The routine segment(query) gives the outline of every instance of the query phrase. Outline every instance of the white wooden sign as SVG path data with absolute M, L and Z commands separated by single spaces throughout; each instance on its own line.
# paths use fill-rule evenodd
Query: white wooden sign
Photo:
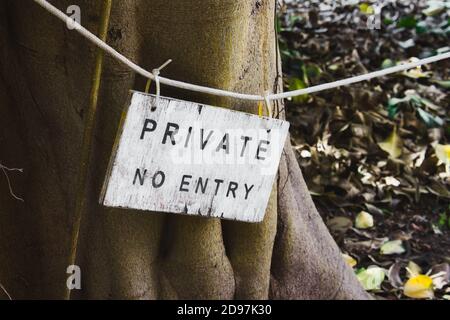
M 276 175 L 289 126 L 288 122 L 170 98 L 160 97 L 158 104 L 155 96 L 133 91 L 130 95 L 130 101 L 122 119 L 100 200 L 105 206 L 215 217 L 252 222 L 262 222 Z

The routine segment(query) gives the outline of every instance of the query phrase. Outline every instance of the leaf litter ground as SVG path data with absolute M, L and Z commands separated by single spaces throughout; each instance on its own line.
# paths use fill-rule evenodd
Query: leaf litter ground
M 352 257 L 355 271 L 362 279 L 369 266 L 381 268 L 385 275 L 379 284 L 379 289 L 369 289 L 378 296 L 390 299 L 406 298 L 404 287 L 413 265 L 419 266 L 421 274 L 438 275 L 442 281 L 433 285 L 434 298 L 442 299 L 449 298 L 450 256 L 450 125 L 449 60 L 438 63 L 395 75 L 315 94 L 295 98 L 286 104 L 288 119 L 291 123 L 292 139 L 304 176 L 318 209 L 343 252 Z M 285 89 L 298 89 L 376 70 L 416 58 L 422 58 L 450 50 L 450 6 L 444 1 L 386 1 L 378 20 L 371 20 L 376 3 L 349 0 L 345 5 L 333 6 L 331 1 L 286 1 L 281 4 L 277 26 L 284 71 Z M 355 227 L 355 218 L 363 211 L 362 217 L 373 217 L 361 225 L 364 229 Z

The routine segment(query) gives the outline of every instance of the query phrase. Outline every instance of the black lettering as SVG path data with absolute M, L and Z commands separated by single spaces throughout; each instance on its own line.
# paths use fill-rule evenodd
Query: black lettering
M 143 140 L 144 138 L 145 132 L 152 132 L 156 129 L 157 125 L 156 121 L 151 119 L 146 119 L 144 123 L 144 125 L 141 133 L 140 140 Z M 152 126 L 150 129 L 148 126 L 150 123 Z
M 206 146 L 208 142 L 214 131 L 212 129 L 209 133 L 205 141 L 204 136 L 204 130 L 202 127 L 201 132 L 201 151 L 202 149 L 203 151 Z
M 165 180 L 165 176 L 164 172 L 160 171 L 159 171 L 155 173 L 152 179 L 152 185 L 154 188 L 158 188 L 162 186 L 163 185 Z M 161 177 L 159 184 L 158 182 L 157 184 L 156 179 L 159 175 Z
M 245 182 L 245 186 L 244 184 L 246 192 L 245 199 L 246 201 L 248 198 L 248 196 L 251 190 L 253 189 L 254 185 L 252 185 L 249 189 L 248 187 L 246 183 Z
M 215 179 L 214 181 L 216 182 L 216 186 L 215 195 L 219 194 L 218 193 L 218 192 L 220 185 L 225 181 L 220 179 Z
M 190 127 L 188 129 L 188 133 L 186 138 L 184 147 L 187 148 L 189 143 L 190 138 L 192 133 L 192 129 L 194 128 Z
M 140 185 L 142 186 L 144 184 L 145 176 L 147 172 L 147 169 L 145 169 L 143 174 L 141 176 L 141 172 L 139 168 L 137 169 L 136 170 L 134 178 L 133 183 L 134 186 L 138 177 L 139 179 Z
M 236 198 L 235 192 L 238 187 L 238 183 L 230 181 L 229 183 L 228 190 L 226 196 L 227 197 L 228 197 L 230 192 L 234 193 L 233 194 L 233 198 Z
M 168 122 L 167 125 L 162 142 L 162 144 L 166 144 L 167 139 L 169 136 L 172 144 L 173 145 L 177 144 L 176 143 L 174 137 L 175 134 L 178 133 L 179 127 L 179 125 L 174 123 Z
M 269 145 L 270 143 L 269 141 L 265 140 L 261 140 L 258 146 L 257 152 L 256 155 L 256 159 L 259 160 L 264 160 L 267 158 L 260 156 L 260 151 L 265 152 L 268 150 L 262 146 L 264 144 Z
M 209 179 L 210 178 L 206 178 L 204 185 L 203 183 L 203 179 L 201 176 L 198 180 L 195 193 L 198 193 L 199 189 L 201 189 L 201 193 L 202 191 L 203 195 L 206 191 L 207 186 Z
M 248 141 L 251 141 L 252 139 L 251 137 L 245 136 L 241 136 L 241 140 L 244 140 L 244 142 L 241 152 L 240 156 L 243 157 L 244 155 L 244 154 Z
M 221 143 L 220 143 L 216 149 L 217 153 L 220 149 L 224 149 L 227 155 L 228 153 L 229 155 L 229 135 L 230 134 L 226 133 L 223 138 Z
M 192 177 L 192 175 L 183 175 L 179 191 L 184 192 L 189 192 L 189 189 L 185 189 L 184 186 L 189 186 L 190 182 L 189 181 L 185 181 L 185 179 L 191 179 Z

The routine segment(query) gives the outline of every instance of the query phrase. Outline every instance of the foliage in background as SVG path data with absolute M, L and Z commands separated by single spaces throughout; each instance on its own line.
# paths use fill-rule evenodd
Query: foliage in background
M 287 103 L 287 116 L 292 125 L 292 138 L 306 181 L 320 211 L 350 264 L 356 263 L 358 277 L 366 288 L 388 298 L 400 297 L 421 298 L 449 298 L 448 285 L 440 286 L 429 282 L 428 275 L 408 279 L 406 267 L 412 260 L 430 273 L 431 278 L 437 274 L 448 284 L 449 280 L 450 243 L 450 94 L 449 60 L 395 75 L 316 94 L 300 96 Z M 381 12 L 379 29 L 367 29 L 366 19 L 375 12 L 375 4 L 369 1 L 346 1 L 347 5 L 331 6 L 329 1 L 284 1 L 278 23 L 286 90 L 293 90 L 344 78 L 450 50 L 450 1 L 387 1 Z

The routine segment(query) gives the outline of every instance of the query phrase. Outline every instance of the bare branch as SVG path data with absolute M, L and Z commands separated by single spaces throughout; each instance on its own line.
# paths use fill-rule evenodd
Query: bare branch
M 11 196 L 17 200 L 24 202 L 24 200 L 16 195 L 13 190 L 12 187 L 10 179 L 7 171 L 17 171 L 22 173 L 23 171 L 23 169 L 17 168 L 11 168 L 4 166 L 0 161 L 0 168 L 3 172 L 7 180 L 8 185 Z M 2 288 L 4 289 L 3 286 Z M 1 287 L 1 283 L 0 285 Z
M 2 289 L 2 291 L 6 294 L 10 301 L 11 299 L 12 301 L 12 298 L 8 292 L 2 284 L 0 282 L 0 289 Z

